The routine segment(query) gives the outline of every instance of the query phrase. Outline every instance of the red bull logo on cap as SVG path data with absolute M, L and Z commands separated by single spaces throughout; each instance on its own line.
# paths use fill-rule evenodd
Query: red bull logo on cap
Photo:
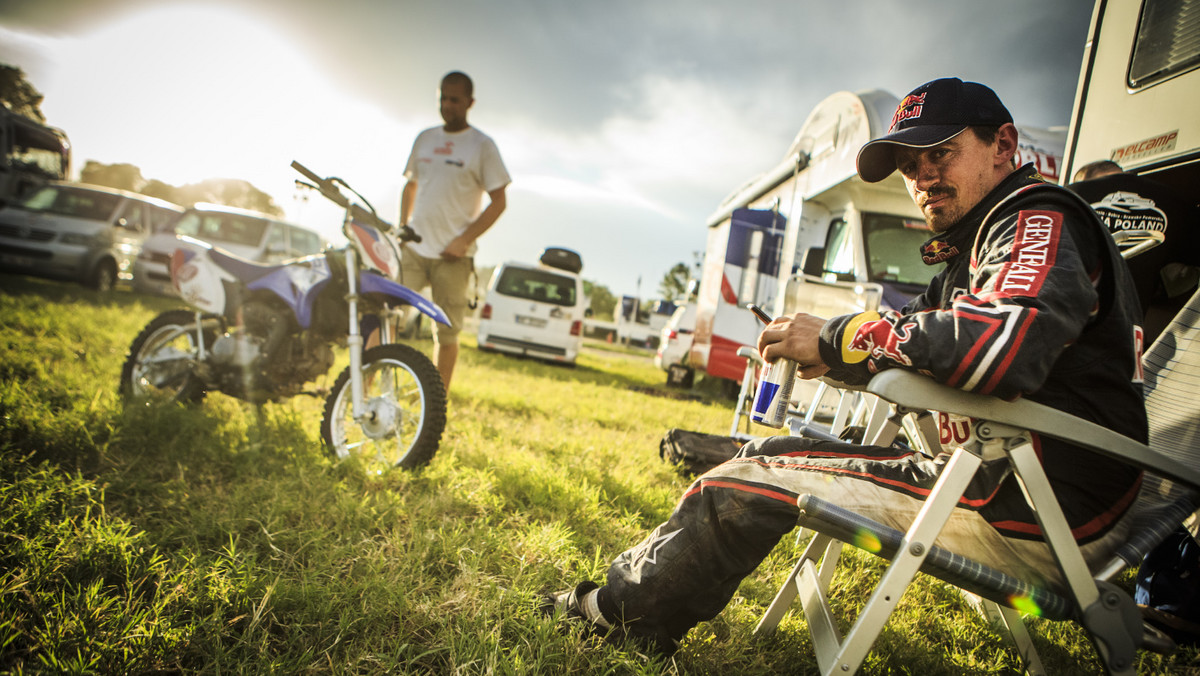
M 892 119 L 891 124 L 889 129 L 889 133 L 894 132 L 899 124 L 905 120 L 917 118 L 922 114 L 926 93 L 922 92 L 921 94 L 911 94 L 905 97 L 899 105 Z
M 945 261 L 959 254 L 959 248 L 943 240 L 934 240 L 925 244 L 922 248 L 922 260 L 927 264 L 933 264 Z

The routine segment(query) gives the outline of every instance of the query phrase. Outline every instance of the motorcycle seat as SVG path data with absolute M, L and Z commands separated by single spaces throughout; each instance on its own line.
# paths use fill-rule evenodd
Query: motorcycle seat
M 243 282 L 250 282 L 258 279 L 276 270 L 286 267 L 286 264 L 270 263 L 262 263 L 239 256 L 216 247 L 212 247 L 211 258 L 222 268 Z

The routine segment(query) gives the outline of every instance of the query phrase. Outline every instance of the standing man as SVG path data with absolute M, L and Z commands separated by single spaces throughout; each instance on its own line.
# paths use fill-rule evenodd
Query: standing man
M 936 80 L 917 88 L 900 103 L 888 134 L 865 145 L 858 155 L 858 173 L 865 182 L 879 182 L 898 169 L 934 235 L 920 250 L 924 263 L 943 267 L 924 292 L 899 312 L 867 313 L 824 319 L 802 314 L 778 318 L 763 330 L 757 346 L 765 360 L 796 359 L 801 377 L 828 376 L 859 385 L 884 368 L 902 368 L 925 373 L 948 386 L 1006 398 L 1023 397 L 1080 416 L 1144 443 L 1148 431 L 1138 371 L 1137 300 L 1115 245 L 1090 208 L 1070 192 L 1045 182 L 1030 165 L 1014 168 L 1017 134 L 1008 111 L 989 87 L 952 78 Z M 909 451 L 774 435 L 748 443 L 736 457 L 701 476 L 686 490 L 668 520 L 611 564 L 604 587 L 585 580 L 573 590 L 547 596 L 541 609 L 588 623 L 594 632 L 629 636 L 669 654 L 692 626 L 717 616 L 739 585 L 796 524 L 798 495 L 813 494 L 892 527 L 907 531 L 950 454 L 930 458 Z M 1059 584 L 1056 564 L 1006 459 L 984 461 L 936 543 L 1036 584 Z M 1035 436 L 1040 458 L 1088 563 L 1099 564 L 1130 527 L 1123 517 L 1142 484 L 1140 471 L 1063 442 Z M 950 442 L 965 421 L 941 415 L 943 439 Z
M 402 191 L 399 222 L 412 228 L 423 240 L 405 245 L 402 260 L 401 282 L 417 291 L 430 287 L 433 301 L 445 311 L 451 322 L 449 326 L 437 324 L 435 338 L 435 361 L 448 392 L 458 354 L 458 336 L 461 331 L 467 303 L 468 285 L 474 271 L 476 240 L 493 225 L 506 207 L 506 187 L 511 181 L 494 140 L 468 124 L 467 114 L 474 102 L 472 81 L 466 74 L 455 71 L 444 76 L 439 89 L 440 112 L 444 125 L 423 130 L 415 139 L 404 173 L 407 181 Z M 490 201 L 483 207 L 485 192 Z

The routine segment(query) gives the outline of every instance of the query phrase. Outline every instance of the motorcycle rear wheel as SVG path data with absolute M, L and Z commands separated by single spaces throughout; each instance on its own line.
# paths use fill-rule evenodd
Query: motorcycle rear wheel
M 349 367 L 339 375 L 327 399 L 320 432 L 327 449 L 339 460 L 358 457 L 365 461 L 411 469 L 428 464 L 437 450 L 446 422 L 446 393 L 440 374 L 430 359 L 410 346 L 400 344 L 386 344 L 368 350 L 363 354 L 364 414 L 358 421 L 354 418 Z
M 198 346 L 195 339 L 196 313 L 181 309 L 164 312 L 149 322 L 133 341 L 122 369 L 119 392 L 127 399 L 139 400 L 157 396 L 166 396 L 181 402 L 195 402 L 203 398 L 206 394 L 203 384 L 192 372 L 192 365 L 198 357 Z M 206 346 L 211 347 L 216 332 L 208 331 L 205 335 Z

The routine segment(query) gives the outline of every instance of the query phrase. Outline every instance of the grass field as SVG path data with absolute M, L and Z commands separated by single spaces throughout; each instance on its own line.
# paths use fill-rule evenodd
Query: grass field
M 198 405 L 123 405 L 116 392 L 125 349 L 146 321 L 178 303 L 119 291 L 105 297 L 71 285 L 0 274 L 0 673 L 77 673 L 788 674 L 817 673 L 804 620 L 791 613 L 773 638 L 754 638 L 751 631 L 797 553 L 789 537 L 746 582 L 721 616 L 693 630 L 674 659 L 647 658 L 633 646 L 602 646 L 535 616 L 535 594 L 602 577 L 609 561 L 665 518 L 688 481 L 658 459 L 658 441 L 671 426 L 716 433 L 727 432 L 733 405 L 710 396 L 686 401 L 662 395 L 664 376 L 646 361 L 617 351 L 586 351 L 574 369 L 478 352 L 467 335 L 450 399 L 447 431 L 432 463 L 421 471 L 369 473 L 361 466 L 333 463 L 318 442 L 322 401 L 303 397 L 257 409 L 219 394 Z M 989 674 L 1018 672 L 1020 661 L 949 588 L 923 578 L 904 598 L 863 673 Z M 1096 673 L 1100 667 L 1078 628 L 1033 620 L 1034 636 L 1051 673 Z M 843 620 L 856 611 L 881 568 L 856 550 L 836 580 Z M 1143 656 L 1141 673 L 1180 673 L 1199 668 L 1200 656 L 1189 650 L 1170 658 Z

